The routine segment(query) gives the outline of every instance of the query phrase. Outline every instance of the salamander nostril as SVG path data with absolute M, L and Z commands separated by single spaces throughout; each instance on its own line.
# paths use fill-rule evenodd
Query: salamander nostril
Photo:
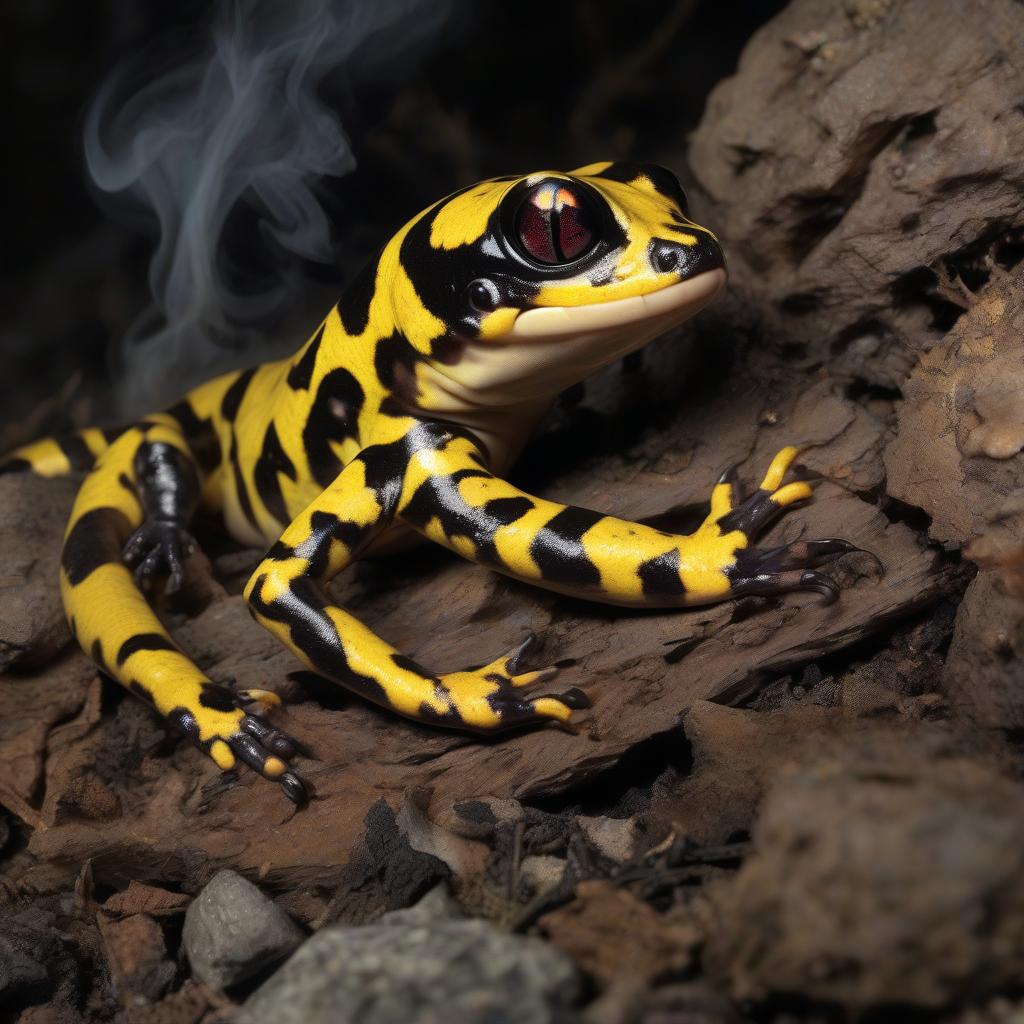
M 724 267 L 724 259 L 721 248 L 713 237 L 706 234 L 700 234 L 691 243 L 679 242 L 667 239 L 653 239 L 647 252 L 653 268 L 658 273 L 677 273 L 683 281 L 711 269 Z

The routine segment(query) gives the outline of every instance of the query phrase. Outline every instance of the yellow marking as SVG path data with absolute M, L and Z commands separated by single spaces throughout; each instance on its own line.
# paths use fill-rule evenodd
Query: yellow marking
M 598 175 L 602 173 L 612 165 L 612 161 L 598 161 L 578 168 L 570 172 L 573 177 L 590 177 Z
M 430 245 L 436 249 L 450 250 L 478 241 L 485 233 L 490 216 L 512 183 L 508 182 L 483 181 L 466 191 L 444 202 L 436 214 L 430 231 Z
M 263 689 L 250 688 L 245 690 L 239 691 L 239 697 L 258 706 L 262 710 L 266 710 L 270 708 L 280 706 L 282 703 L 280 696 L 275 692 Z
M 97 428 L 88 428 L 81 431 L 78 435 L 85 444 L 94 457 L 98 457 L 108 448 L 108 443 L 102 431 Z
M 287 764 L 277 757 L 271 756 L 264 761 L 263 768 L 263 773 L 270 778 L 277 778 L 287 770 Z
M 512 307 L 501 307 L 487 314 L 481 319 L 480 330 L 481 339 L 486 340 L 503 336 L 508 333 L 519 314 L 520 310 Z
M 572 711 L 568 706 L 559 701 L 552 698 L 539 698 L 533 702 L 533 708 L 537 714 L 557 720 L 564 723 L 569 721 L 571 717 Z
M 770 496 L 770 500 L 780 506 L 786 506 L 796 502 L 809 499 L 814 494 L 811 487 L 807 482 L 800 481 L 791 483 L 777 490 Z
M 215 762 L 221 770 L 226 771 L 232 769 L 236 764 L 235 758 L 228 744 L 222 740 L 218 739 L 213 742 L 209 749 L 210 756 Z
M 54 477 L 66 475 L 71 472 L 70 462 L 55 440 L 47 438 L 29 444 L 10 452 L 7 458 L 23 458 L 29 462 L 34 473 L 44 477 Z
M 710 503 L 710 518 L 716 519 L 733 509 L 733 489 L 731 483 L 723 482 L 715 485 L 712 491 Z
M 780 485 L 785 474 L 800 452 L 800 448 L 793 446 L 787 446 L 780 450 L 773 459 L 760 485 L 761 490 L 775 491 Z

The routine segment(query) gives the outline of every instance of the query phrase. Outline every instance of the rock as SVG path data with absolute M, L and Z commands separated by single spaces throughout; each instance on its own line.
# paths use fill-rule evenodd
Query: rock
M 735 75 L 714 88 L 689 150 L 697 220 L 713 226 L 729 255 L 731 286 L 766 330 L 811 364 L 826 359 L 831 369 L 885 388 L 899 388 L 915 354 L 942 336 L 939 321 L 957 313 L 956 304 L 935 294 L 936 276 L 927 269 L 997 237 L 1024 218 L 1024 173 L 1017 155 L 1024 146 L 1024 114 L 1017 103 L 1020 65 L 1024 62 L 1024 16 L 1013 0 L 978 0 L 967 19 L 957 7 L 918 0 L 874 4 L 878 17 L 855 17 L 852 5 L 828 0 L 795 0 L 750 39 Z
M 587 838 L 602 855 L 617 863 L 622 863 L 630 859 L 635 852 L 638 835 L 636 821 L 630 818 L 623 819 L 600 816 L 594 817 L 578 816 L 576 822 Z
M 1024 727 L 1024 602 L 1006 594 L 995 572 L 981 572 L 969 585 L 957 614 L 954 635 L 943 670 L 943 686 L 953 710 L 972 724 L 993 731 L 1014 731 Z
M 302 941 L 303 933 L 295 923 L 254 885 L 234 871 L 221 870 L 205 887 L 186 912 L 183 936 L 184 948 L 196 978 L 218 988 L 226 988 L 248 979 L 265 967 L 282 959 L 294 950 Z
M 519 878 L 526 882 L 534 894 L 550 891 L 560 885 L 565 875 L 567 864 L 565 859 L 550 855 L 532 855 L 524 858 L 519 867 Z
M 127 1003 L 138 997 L 151 1002 L 158 1000 L 173 981 L 176 971 L 175 966 L 167 957 L 163 932 L 154 919 L 145 914 L 136 914 L 120 919 L 111 919 L 101 913 L 96 917 L 114 990 L 122 1001 Z
M 127 916 L 143 913 L 155 918 L 183 913 L 190 901 L 189 896 L 131 880 L 127 889 L 111 896 L 103 903 L 103 912 L 111 916 Z
M 603 988 L 623 980 L 632 984 L 648 982 L 666 972 L 679 972 L 690 966 L 692 954 L 700 939 L 700 932 L 694 924 L 674 921 L 660 915 L 648 904 L 608 881 L 596 880 L 579 883 L 574 901 L 540 918 L 539 925 L 557 947 L 566 953 Z M 609 941 L 611 935 L 622 936 L 623 942 Z
M 906 734 L 877 734 L 824 759 L 812 760 L 781 778 L 765 797 L 753 834 L 754 852 L 735 877 L 714 892 L 714 912 L 707 921 L 704 965 L 710 977 L 724 981 L 735 999 L 761 999 L 774 994 L 793 993 L 840 1004 L 851 1011 L 883 1003 L 935 1008 L 1014 985 L 1024 969 L 1024 820 L 1008 809 L 1020 807 L 1024 789 L 977 761 L 951 755 L 939 742 L 910 741 Z
M 79 482 L 75 479 L 46 479 L 25 474 L 12 474 L 0 478 L 0 598 L 0 670 L 17 663 L 36 667 L 52 659 L 72 638 L 58 596 L 61 542 L 53 542 L 62 535 Z
M 440 883 L 413 906 L 409 908 L 387 912 L 381 916 L 378 923 L 396 926 L 425 926 L 435 922 L 462 918 L 462 913 L 458 903 L 452 898 L 446 883 Z
M 967 541 L 994 532 L 1019 545 L 1024 542 L 1024 508 L 1008 507 L 1008 497 L 1024 491 L 1024 458 L 1017 440 L 1024 444 L 1024 409 L 1021 405 L 1024 355 L 1020 340 L 1024 329 L 1024 295 L 1017 276 L 998 272 L 978 294 L 967 297 L 968 308 L 941 342 L 923 354 L 902 388 L 904 400 L 898 404 L 897 433 L 884 450 L 888 494 L 924 511 L 930 516 L 929 536 L 949 547 L 962 547 Z
M 245 1002 L 242 1020 L 255 1024 L 391 1024 L 397 1020 L 428 1024 L 457 1021 L 461 1024 L 565 1024 L 576 1019 L 571 1008 L 579 992 L 577 975 L 568 957 L 540 940 L 506 935 L 482 920 L 432 922 L 422 925 L 375 924 L 359 927 L 329 926 L 305 942 L 295 955 Z

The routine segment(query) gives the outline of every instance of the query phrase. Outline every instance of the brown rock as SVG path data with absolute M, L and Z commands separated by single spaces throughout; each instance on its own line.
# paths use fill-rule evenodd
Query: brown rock
M 123 1001 L 130 1001 L 136 996 L 151 1001 L 159 999 L 173 980 L 176 966 L 167 959 L 163 933 L 159 925 L 147 914 L 137 914 L 121 919 L 113 919 L 100 912 L 96 917 L 114 989 Z
M 732 284 L 738 298 L 752 306 L 763 329 L 805 352 L 810 363 L 827 357 L 831 369 L 886 387 L 899 387 L 918 350 L 930 346 L 943 332 L 932 323 L 935 312 L 948 311 L 933 292 L 935 277 L 924 269 L 1024 222 L 1024 182 L 1018 154 L 1024 147 L 1024 114 L 1018 105 L 1018 69 L 1024 62 L 1024 12 L 1011 0 L 980 0 L 966 17 L 960 8 L 918 0 L 873 5 L 878 16 L 860 18 L 854 5 L 822 0 L 795 0 L 754 36 L 744 51 L 736 75 L 715 87 L 688 154 L 703 202 L 695 204 L 698 220 L 713 225 L 729 252 Z
M 923 510 L 931 517 L 929 535 L 949 546 L 959 546 L 990 531 L 994 519 L 1020 543 L 1024 543 L 1024 510 L 1007 507 L 1008 499 L 1024 491 L 1024 436 L 1017 437 L 1024 429 L 1024 409 L 1019 406 L 1024 384 L 1024 295 L 1017 281 L 1001 273 L 973 299 L 966 312 L 940 344 L 923 354 L 904 388 L 904 401 L 899 404 L 897 434 L 885 451 L 889 494 Z
M 0 671 L 12 664 L 41 665 L 58 653 L 71 639 L 58 594 L 61 543 L 54 544 L 54 538 L 61 538 L 79 482 L 75 479 L 47 479 L 19 474 L 0 477 L 0 592 Z
M 995 572 L 981 572 L 970 584 L 958 611 L 954 635 L 943 671 L 943 685 L 954 711 L 974 724 L 990 730 L 1009 731 L 1024 729 L 1024 600 L 1008 597 Z
M 579 883 L 574 901 L 540 918 L 539 925 L 556 946 L 568 954 L 604 988 L 619 980 L 641 983 L 648 982 L 667 972 L 684 970 L 690 964 L 692 953 L 700 938 L 699 930 L 692 924 L 668 920 L 649 905 L 609 882 L 597 880 Z M 614 941 L 613 936 L 620 936 L 623 941 Z
M 884 733 L 825 759 L 811 760 L 779 781 L 764 800 L 754 832 L 754 852 L 731 882 L 721 885 L 715 896 L 716 914 L 708 921 L 705 965 L 711 975 L 726 980 L 735 999 L 759 999 L 774 993 L 797 993 L 857 1009 L 882 1003 L 935 1007 L 1014 984 L 1024 966 L 1024 822 L 1008 809 L 1020 806 L 1024 790 L 978 762 L 954 756 L 939 743 L 908 742 L 907 736 Z

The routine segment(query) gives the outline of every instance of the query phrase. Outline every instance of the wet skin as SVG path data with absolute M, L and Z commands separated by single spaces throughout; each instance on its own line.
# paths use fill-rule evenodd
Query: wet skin
M 838 588 L 815 567 L 855 548 L 834 538 L 760 550 L 753 541 L 785 509 L 812 496 L 807 482 L 783 482 L 797 449 L 781 450 L 755 493 L 743 501 L 729 473 L 712 488 L 710 514 L 696 532 L 684 536 L 526 494 L 502 478 L 559 392 L 696 314 L 726 283 L 723 255 L 713 233 L 688 219 L 684 194 L 671 173 L 653 165 L 598 163 L 574 171 L 492 179 L 457 192 L 412 219 L 392 238 L 293 357 L 221 376 L 194 389 L 173 407 L 116 431 L 87 430 L 68 439 L 45 439 L 10 454 L 0 472 L 26 470 L 50 476 L 88 468 L 68 524 L 62 559 L 61 593 L 74 636 L 99 667 L 184 730 L 226 771 L 240 759 L 303 803 L 307 788 L 288 762 L 299 746 L 264 716 L 278 698 L 268 691 L 235 691 L 211 680 L 176 647 L 145 596 L 180 587 L 194 542 L 188 531 L 196 512 L 214 513 L 238 542 L 270 548 L 244 590 L 253 616 L 309 669 L 382 706 L 419 721 L 482 733 L 549 721 L 564 723 L 587 701 L 581 690 L 546 689 L 559 668 L 527 669 L 530 640 L 483 667 L 439 674 L 403 655 L 328 598 L 325 584 L 355 560 L 421 535 L 496 571 L 575 597 L 632 607 L 688 607 L 747 595 L 813 589 L 834 600 Z

